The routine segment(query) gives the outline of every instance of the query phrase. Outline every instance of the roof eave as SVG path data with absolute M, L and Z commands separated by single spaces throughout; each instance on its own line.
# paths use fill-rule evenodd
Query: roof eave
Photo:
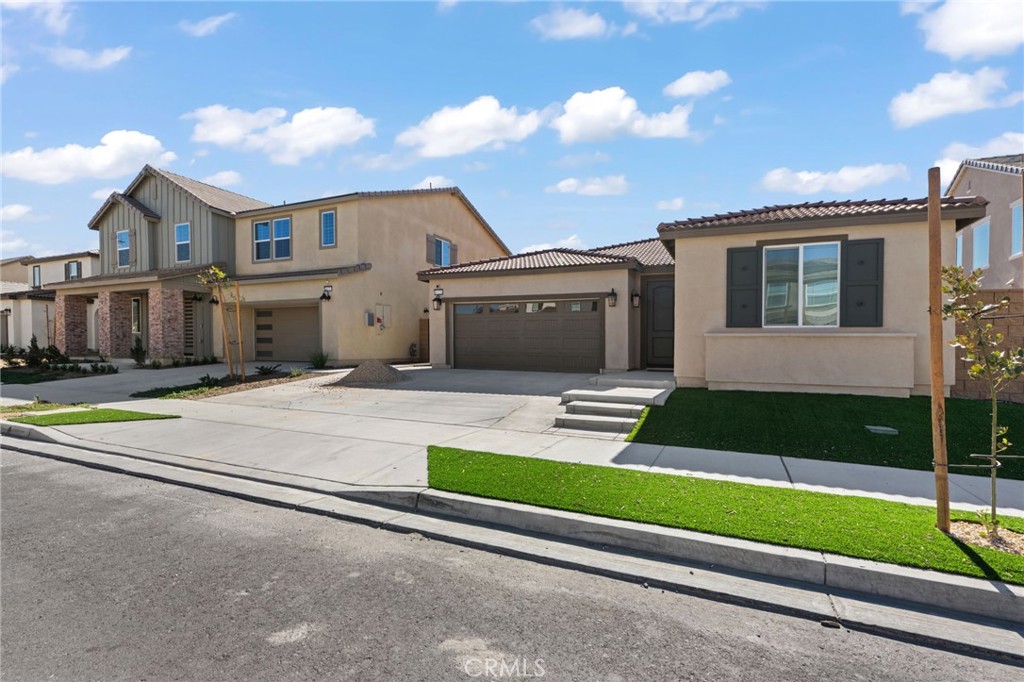
M 557 265 L 544 267 L 491 270 L 448 272 L 444 270 L 429 270 L 417 272 L 417 278 L 423 282 L 428 282 L 438 279 L 482 278 L 500 276 L 543 274 L 554 274 L 567 272 L 623 269 L 638 270 L 642 267 L 634 260 L 611 263 L 580 264 L 572 265 Z

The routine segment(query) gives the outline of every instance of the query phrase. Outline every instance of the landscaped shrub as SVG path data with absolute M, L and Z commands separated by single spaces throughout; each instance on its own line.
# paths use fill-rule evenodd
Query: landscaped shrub
M 52 364 L 69 363 L 69 358 L 54 345 L 50 344 L 43 352 L 43 357 L 46 362 Z
M 146 366 L 150 369 L 160 369 L 163 367 L 163 363 L 159 360 L 153 358 Z
M 30 337 L 30 341 L 26 355 L 26 364 L 30 367 L 39 367 L 42 363 L 43 357 L 43 351 L 39 346 L 37 338 L 35 334 Z
M 145 363 L 147 352 L 143 345 L 140 337 L 135 337 L 132 347 L 130 351 L 130 356 L 134 361 L 137 367 L 141 368 L 145 367 Z
M 324 350 L 320 350 L 313 353 L 310 358 L 310 363 L 313 369 L 322 369 L 326 367 L 328 362 L 328 355 Z
M 272 366 L 268 365 L 260 365 L 256 367 L 256 371 L 259 376 L 268 376 L 276 373 L 281 366 L 280 363 Z
M 293 378 L 302 376 L 306 373 L 304 369 L 298 368 L 293 368 L 290 372 L 289 376 Z
M 221 380 L 213 377 L 209 374 L 206 374 L 201 377 L 199 377 L 198 382 L 201 386 L 208 388 L 212 388 L 219 387 L 221 383 Z

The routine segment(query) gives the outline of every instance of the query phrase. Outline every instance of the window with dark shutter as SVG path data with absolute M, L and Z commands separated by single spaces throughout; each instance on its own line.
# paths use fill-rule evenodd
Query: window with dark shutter
M 731 248 L 727 250 L 727 327 L 761 327 L 761 250 L 758 246 L 757 247 Z
M 450 250 L 450 264 L 454 265 L 458 263 L 458 248 L 456 244 L 452 243 Z
M 430 264 L 435 264 L 435 236 L 429 233 L 426 237 L 426 261 Z
M 840 289 L 841 312 L 839 324 L 843 327 L 881 327 L 883 323 L 883 292 L 884 240 L 880 239 L 850 240 L 843 244 Z

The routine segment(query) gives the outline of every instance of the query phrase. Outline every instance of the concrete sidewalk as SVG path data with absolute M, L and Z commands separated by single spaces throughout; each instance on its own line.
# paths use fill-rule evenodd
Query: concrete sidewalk
M 876 498 L 922 505 L 934 504 L 934 476 L 927 472 L 764 455 L 610 441 L 551 431 L 548 416 L 557 404 L 557 397 L 420 391 L 408 384 L 399 389 L 349 389 L 317 394 L 320 378 L 199 401 L 167 400 L 139 400 L 105 405 L 182 416 L 181 420 L 82 425 L 52 429 L 96 451 L 111 446 L 160 456 L 160 460 L 213 471 L 241 471 L 254 480 L 308 479 L 314 489 L 324 485 L 417 488 L 426 487 L 426 446 L 435 445 L 772 486 Z M 954 508 L 972 511 L 987 505 L 989 479 L 952 473 L 950 493 Z M 1000 512 L 1024 517 L 1024 481 L 999 480 Z M 556 395 L 562 384 L 550 387 Z

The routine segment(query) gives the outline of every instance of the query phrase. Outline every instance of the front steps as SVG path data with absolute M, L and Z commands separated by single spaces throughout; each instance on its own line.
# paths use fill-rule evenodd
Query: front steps
M 593 389 L 576 389 L 562 393 L 562 402 L 565 406 L 565 414 L 555 418 L 555 427 L 622 434 L 628 434 L 636 424 L 644 408 L 653 405 L 663 405 L 674 388 L 674 380 L 637 378 L 620 375 L 603 375 L 590 380 L 597 386 Z

